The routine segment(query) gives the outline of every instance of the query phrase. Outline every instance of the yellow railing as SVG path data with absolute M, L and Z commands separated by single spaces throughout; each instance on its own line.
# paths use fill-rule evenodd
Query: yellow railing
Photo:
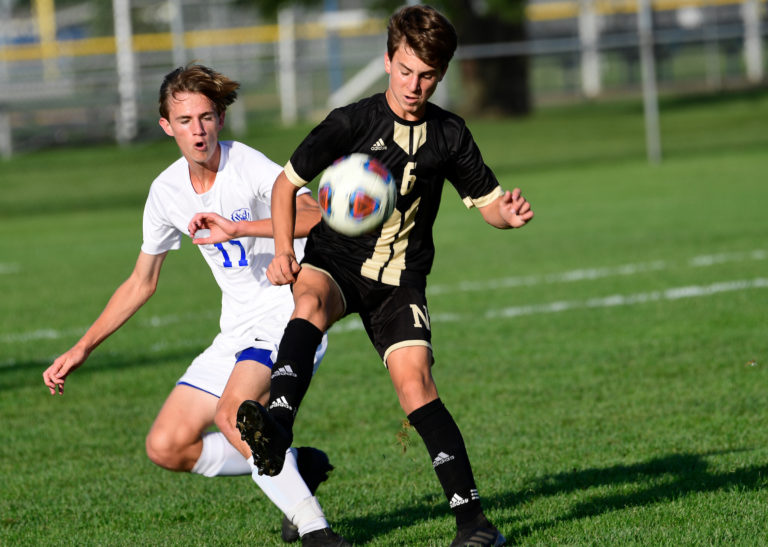
M 579 3 L 572 1 L 561 1 L 557 1 L 529 4 L 526 8 L 526 18 L 531 21 L 543 21 L 576 18 L 579 12 Z M 652 4 L 654 11 L 667 11 L 687 7 L 703 7 L 741 4 L 744 0 L 653 0 Z M 637 12 L 637 0 L 596 0 L 595 5 L 596 12 L 602 15 L 625 14 Z
M 50 43 L 44 47 L 39 43 L 34 44 L 10 45 L 0 48 L 0 62 L 26 61 L 56 57 L 71 57 L 97 55 L 110 55 L 115 53 L 116 47 L 114 36 L 69 40 L 60 40 Z M 191 31 L 184 33 L 184 43 L 186 48 L 208 47 L 266 43 L 275 43 L 278 39 L 278 25 L 260 25 L 254 26 L 213 30 Z M 172 35 L 168 33 L 133 34 L 133 49 L 138 52 L 163 51 L 172 49 Z M 378 19 L 370 19 L 357 26 L 338 30 L 337 34 L 341 36 L 355 36 L 379 33 L 384 31 L 386 22 Z M 322 23 L 308 23 L 296 26 L 296 35 L 304 39 L 321 39 L 329 34 L 328 29 Z

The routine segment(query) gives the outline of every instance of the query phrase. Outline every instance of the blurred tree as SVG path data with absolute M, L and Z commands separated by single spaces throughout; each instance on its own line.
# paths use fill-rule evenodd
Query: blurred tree
M 498 56 L 481 58 L 467 58 L 459 60 L 464 98 L 460 107 L 463 112 L 474 114 L 527 115 L 531 109 L 528 73 L 528 58 L 524 56 Z M 510 42 L 522 42 L 526 40 L 524 12 L 526 0 L 436 0 L 434 5 L 451 19 L 457 30 L 460 45 L 471 45 Z

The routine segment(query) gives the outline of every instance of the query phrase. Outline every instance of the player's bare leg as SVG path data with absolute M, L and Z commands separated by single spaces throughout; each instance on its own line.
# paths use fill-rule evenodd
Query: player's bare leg
M 315 349 L 321 342 L 323 334 L 343 313 L 344 303 L 338 287 L 324 272 L 305 266 L 299 273 L 293 288 L 295 306 L 294 313 L 285 330 L 274 367 L 269 402 L 265 405 L 255 400 L 246 400 L 239 406 L 237 423 L 243 439 L 248 443 L 260 472 L 269 475 L 277 474 L 282 469 L 284 451 L 292 442 L 292 428 L 300 404 L 309 386 L 313 374 Z
M 405 413 L 409 414 L 415 410 L 438 398 L 438 392 L 431 373 L 431 350 L 426 346 L 416 345 L 397 349 L 388 356 L 387 367 L 401 406 Z
M 397 349 L 388 356 L 387 365 L 402 408 L 406 413 L 411 424 L 421 436 L 429 453 L 435 471 L 456 519 L 457 534 L 450 546 L 498 546 L 506 544 L 504 537 L 487 519 L 483 513 L 466 449 L 458 427 L 440 399 L 431 373 L 432 353 L 427 346 L 415 345 Z
M 251 451 L 247 444 L 242 441 L 240 434 L 235 425 L 237 409 L 240 403 L 246 399 L 254 400 L 265 403 L 269 396 L 271 369 L 263 364 L 253 361 L 243 361 L 236 364 L 229 378 L 225 388 L 215 410 L 215 422 L 221 431 L 246 459 L 251 458 Z
M 187 385 L 176 385 L 168 396 L 157 416 L 146 438 L 146 452 L 152 462 L 164 468 L 175 471 L 191 471 L 201 455 L 203 444 L 202 436 L 204 431 L 213 424 L 218 399 L 212 395 Z

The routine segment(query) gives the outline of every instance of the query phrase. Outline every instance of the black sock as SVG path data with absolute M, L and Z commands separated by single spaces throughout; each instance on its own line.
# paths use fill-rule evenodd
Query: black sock
M 462 436 L 450 413 L 439 398 L 408 414 L 409 421 L 423 439 L 429 453 L 435 471 L 455 516 L 458 528 L 482 514 L 482 510 L 471 467 Z
M 307 320 L 297 318 L 289 321 L 286 327 L 279 347 L 277 359 L 273 367 L 271 382 L 270 396 L 267 408 L 276 421 L 290 433 L 300 404 L 309 386 L 313 374 L 315 353 L 324 333 Z

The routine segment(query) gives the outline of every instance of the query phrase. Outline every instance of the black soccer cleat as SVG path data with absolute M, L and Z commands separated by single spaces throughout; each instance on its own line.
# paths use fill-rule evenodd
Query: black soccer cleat
M 252 452 L 254 462 L 260 475 L 276 476 L 282 470 L 285 459 L 285 454 L 292 441 L 292 436 L 281 426 L 274 419 L 262 405 L 255 401 L 245 400 L 238 409 L 236 425 L 241 434 L 241 439 L 247 443 Z
M 284 515 L 281 525 L 281 537 L 284 542 L 288 543 L 292 543 L 298 541 L 300 537 L 297 526 L 293 524 L 291 520 L 286 516 Z
M 301 476 L 313 496 L 320 484 L 328 479 L 328 473 L 335 468 L 330 463 L 327 454 L 318 449 L 310 447 L 298 447 L 296 456 L 298 469 Z M 291 543 L 300 539 L 298 528 L 284 515 L 281 527 L 281 536 L 283 541 L 287 543 Z
M 491 524 L 483 514 L 480 514 L 471 524 L 458 530 L 456 536 L 449 547 L 498 547 L 506 545 L 506 540 L 496 527 Z
M 348 542 L 341 536 L 332 531 L 331 528 L 325 528 L 304 534 L 301 539 L 302 543 L 302 547 L 344 547 L 348 546 L 351 547 L 352 544 Z

